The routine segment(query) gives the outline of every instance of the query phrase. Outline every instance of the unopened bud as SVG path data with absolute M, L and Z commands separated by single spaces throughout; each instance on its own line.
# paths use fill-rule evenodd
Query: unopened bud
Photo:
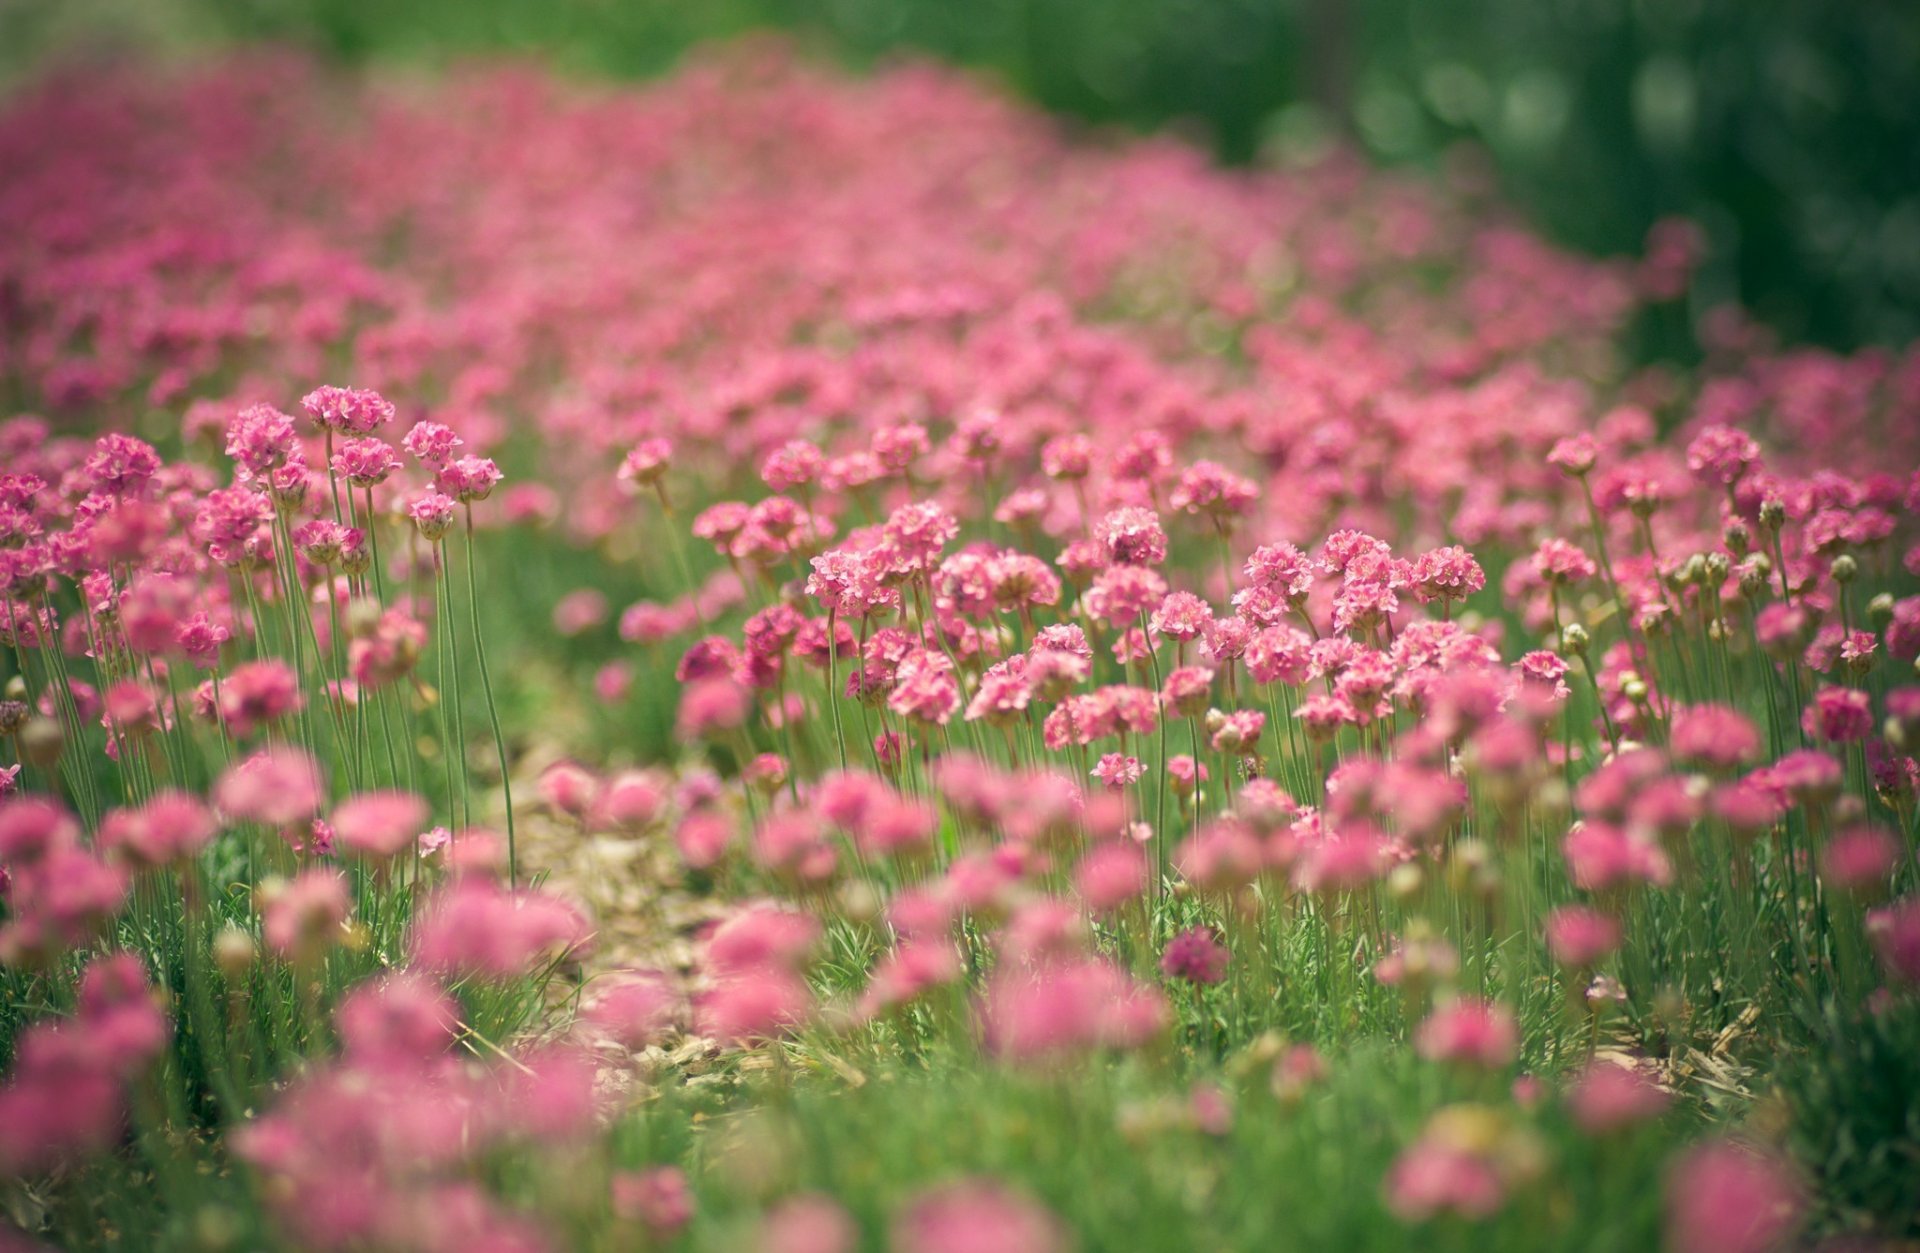
M 57 721 L 43 716 L 30 715 L 17 734 L 19 751 L 22 757 L 36 766 L 50 768 L 58 762 L 64 750 L 64 731 Z
M 1776 498 L 1768 498 L 1761 503 L 1758 512 L 1758 518 L 1762 527 L 1770 531 L 1778 531 L 1785 521 L 1785 507 L 1783 502 Z
M 1830 575 L 1836 583 L 1844 586 L 1854 581 L 1858 573 L 1858 564 L 1855 558 L 1848 554 L 1842 554 L 1834 559 L 1830 567 Z
M 1877 629 L 1884 629 L 1894 618 L 1895 600 L 1891 593 L 1883 592 L 1872 598 L 1867 605 L 1867 616 L 1870 623 Z
M 1591 641 L 1589 632 L 1581 623 L 1571 623 L 1562 631 L 1562 642 L 1565 651 L 1573 656 L 1584 657 L 1588 652 Z
M 217 967 L 229 982 L 235 982 L 244 977 L 255 963 L 256 947 L 252 937 L 247 931 L 229 923 L 215 936 L 212 946 L 212 956 Z
M 1735 556 L 1745 556 L 1751 547 L 1752 539 L 1751 530 L 1743 519 L 1733 518 L 1728 521 L 1723 529 L 1723 542 L 1728 551 Z

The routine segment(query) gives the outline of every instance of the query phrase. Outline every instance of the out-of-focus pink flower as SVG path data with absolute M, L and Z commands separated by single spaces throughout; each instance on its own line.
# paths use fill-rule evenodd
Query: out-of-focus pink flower
M 1065 1228 L 1044 1208 L 997 1183 L 986 1180 L 971 1180 L 942 1186 L 915 1199 L 894 1220 L 892 1246 L 901 1253 L 1063 1253 L 1069 1247 Z
M 1802 1184 L 1789 1166 L 1778 1159 L 1729 1141 L 1705 1144 L 1687 1152 L 1670 1171 L 1667 1188 L 1667 1239 L 1673 1253 L 1764 1253 L 1781 1248 L 1799 1227 L 1806 1202 Z
M 425 801 L 414 794 L 395 791 L 374 791 L 355 795 L 337 806 L 330 817 L 330 824 L 337 841 L 350 851 L 377 861 L 388 859 L 410 848 L 427 825 L 430 812 Z
M 1436 1009 L 1416 1030 L 1415 1043 L 1419 1054 L 1427 1059 L 1491 1068 L 1509 1065 L 1519 1054 L 1519 1032 L 1511 1014 L 1502 1006 L 1487 1001 L 1463 999 Z
M 1640 1072 L 1626 1066 L 1603 1061 L 1589 1064 L 1568 1093 L 1568 1107 L 1577 1123 L 1590 1134 L 1604 1134 L 1657 1117 L 1671 1104 L 1671 1095 Z

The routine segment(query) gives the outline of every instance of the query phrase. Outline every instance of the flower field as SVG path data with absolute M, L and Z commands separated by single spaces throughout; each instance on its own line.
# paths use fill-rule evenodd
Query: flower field
M 910 63 L 854 80 L 746 42 L 636 89 L 566 83 L 525 65 L 348 76 L 272 52 L 187 68 L 92 68 L 43 76 L 0 106 L 0 1248 L 1007 1253 L 1165 1249 L 1892 1249 L 1920 1237 L 1920 488 L 1920 351 L 1796 349 L 1731 308 L 1698 311 L 1700 361 L 1646 365 L 1629 348 L 1637 318 L 1686 302 L 1698 238 L 1673 221 L 1635 259 L 1584 259 L 1536 239 L 1465 168 L 1441 180 L 1375 171 L 1349 157 L 1226 172 L 1177 141 L 1071 133 L 951 71 Z

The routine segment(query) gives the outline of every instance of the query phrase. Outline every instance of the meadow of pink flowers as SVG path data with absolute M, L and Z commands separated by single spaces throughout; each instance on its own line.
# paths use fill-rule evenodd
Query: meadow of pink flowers
M 1920 732 L 1920 351 L 1786 349 L 1732 308 L 1700 311 L 1698 365 L 1641 366 L 1623 346 L 1641 309 L 1687 299 L 1694 233 L 1663 225 L 1637 261 L 1572 257 L 1509 221 L 1484 186 L 1375 172 L 1352 160 L 1227 172 L 1176 141 L 1075 136 L 950 72 L 914 65 L 852 80 L 743 44 L 642 89 L 571 85 L 524 66 L 350 80 L 271 52 L 189 69 L 75 69 L 17 90 L 0 111 L 0 798 L 0 1246 L 486 1250 L 665 1247 L 1033 1253 L 1072 1248 L 1652 1248 L 1732 1253 L 1920 1232 L 1920 873 L 1911 739 Z M 604 957 L 584 894 L 529 854 L 530 827 L 552 841 L 628 840 L 648 892 L 702 906 L 643 969 Z

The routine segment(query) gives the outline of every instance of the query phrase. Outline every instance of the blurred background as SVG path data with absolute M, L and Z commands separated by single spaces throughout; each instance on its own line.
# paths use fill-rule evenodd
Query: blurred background
M 341 63 L 435 64 L 473 56 L 533 55 L 571 73 L 618 79 L 658 76 L 695 44 L 756 29 L 782 30 L 813 52 L 860 68 L 911 50 L 976 68 L 1050 111 L 1094 125 L 1181 132 L 1232 162 L 1274 160 L 1349 141 L 1380 162 L 1421 166 L 1477 159 L 1494 173 L 1508 198 L 1553 240 L 1596 254 L 1637 252 L 1655 220 L 1685 214 L 1703 227 L 1710 246 L 1694 310 L 1736 299 L 1788 338 L 1845 347 L 1920 338 L 1920 0 L 0 0 L 0 75 L 12 82 L 64 57 L 121 53 L 189 55 L 257 39 L 302 45 Z M 1685 325 L 1655 329 L 1658 355 L 1687 352 Z

